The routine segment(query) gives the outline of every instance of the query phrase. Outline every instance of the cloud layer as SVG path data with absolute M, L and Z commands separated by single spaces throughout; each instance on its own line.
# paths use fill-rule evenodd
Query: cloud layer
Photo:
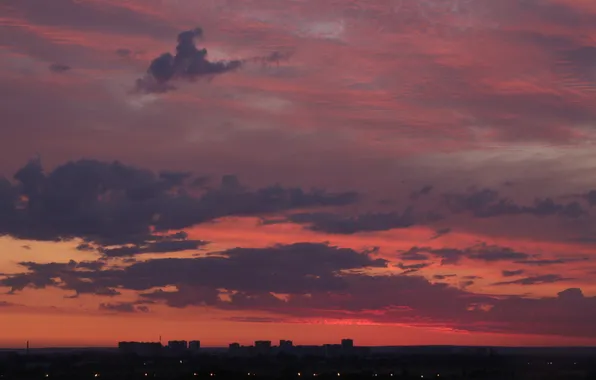
M 372 257 L 373 253 L 311 243 L 297 243 L 258 249 L 236 248 L 205 257 L 188 259 L 157 259 L 134 263 L 124 268 L 107 268 L 102 265 L 91 267 L 90 263 L 48 264 L 20 263 L 30 271 L 11 276 L 1 281 L 1 285 L 10 286 L 13 293 L 27 287 L 42 288 L 53 286 L 80 294 L 90 293 L 98 295 L 116 296 L 125 290 L 138 292 L 138 300 L 133 303 L 100 303 L 100 310 L 122 312 L 149 311 L 147 304 L 162 302 L 172 307 L 206 306 L 228 310 L 262 310 L 295 318 L 359 318 L 382 323 L 408 323 L 414 325 L 441 325 L 456 329 L 490 332 L 527 333 L 584 336 L 596 337 L 592 322 L 596 314 L 596 298 L 584 296 L 580 289 L 570 288 L 553 297 L 534 299 L 522 297 L 498 297 L 476 294 L 441 283 L 432 283 L 420 276 L 386 275 L 371 275 L 361 271 L 387 267 L 387 261 Z M 547 275 L 502 282 L 496 285 L 516 284 L 521 285 L 556 282 L 566 280 L 558 275 Z M 173 285 L 176 290 L 162 290 Z
M 176 335 L 198 322 L 215 345 L 225 344 L 236 333 L 241 340 L 288 330 L 284 323 L 295 323 L 296 336 L 314 342 L 351 335 L 370 344 L 420 343 L 595 344 L 594 319 L 596 234 L 595 65 L 596 6 L 584 1 L 407 0 L 327 3 L 313 0 L 286 3 L 263 0 L 228 0 L 223 8 L 219 2 L 184 0 L 174 2 L 71 0 L 7 0 L 0 5 L 0 174 L 0 301 L 3 323 L 15 326 L 0 346 L 25 340 L 30 326 L 46 326 L 55 315 L 69 319 L 77 345 L 117 340 L 122 335 L 163 330 Z M 48 327 L 38 333 L 51 345 L 67 340 Z M 343 323 L 327 335 L 314 331 L 319 323 Z M 374 334 L 359 324 L 376 325 Z
M 259 215 L 287 210 L 323 206 L 338 206 L 347 205 L 356 201 L 358 195 L 354 192 L 328 193 L 321 191 L 304 191 L 299 188 L 287 188 L 275 185 L 252 191 L 243 187 L 235 176 L 223 176 L 220 184 L 213 188 L 199 189 L 188 173 L 163 172 L 158 174 L 118 163 L 109 163 L 91 160 L 83 160 L 66 163 L 46 174 L 39 160 L 32 160 L 15 173 L 13 183 L 4 178 L 0 184 L 0 233 L 22 239 L 43 240 L 58 240 L 78 238 L 101 245 L 136 244 L 127 250 L 103 250 L 106 255 L 120 255 L 145 252 L 175 251 L 179 248 L 198 247 L 202 242 L 185 240 L 184 232 L 166 238 L 153 236 L 153 232 L 176 230 L 228 216 Z

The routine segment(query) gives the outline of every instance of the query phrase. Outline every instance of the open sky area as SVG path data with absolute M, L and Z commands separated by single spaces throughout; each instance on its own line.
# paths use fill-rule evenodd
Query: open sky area
M 199 339 L 204 346 L 223 346 L 235 340 L 246 345 L 256 339 L 292 339 L 297 344 L 322 344 L 352 337 L 357 345 L 596 345 L 596 1 L 584 0 L 2 0 L 0 10 L 0 347 L 33 346 L 114 346 L 118 340 Z

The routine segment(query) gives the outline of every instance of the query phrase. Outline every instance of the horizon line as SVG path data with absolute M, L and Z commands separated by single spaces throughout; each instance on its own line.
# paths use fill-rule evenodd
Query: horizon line
M 487 348 L 514 349 L 596 349 L 596 345 L 588 345 L 584 346 L 580 345 L 526 345 L 522 346 L 502 345 L 464 345 L 434 344 L 416 345 L 407 344 L 403 345 L 354 345 L 354 347 L 383 348 L 426 348 L 449 347 L 459 347 L 466 348 L 470 347 Z M 0 351 L 18 351 L 47 350 L 54 349 L 58 350 L 79 349 L 108 349 L 119 350 L 119 345 L 111 346 L 78 345 L 56 346 L 44 346 L 30 347 L 6 347 L 0 346 Z M 229 349 L 229 345 L 213 345 L 211 346 L 201 346 L 200 349 Z M 305 347 L 322 346 L 334 343 L 325 343 L 321 344 L 298 344 L 293 347 Z M 150 341 L 120 341 L 124 342 L 161 343 L 158 341 L 154 342 Z M 167 345 L 162 346 L 167 347 Z

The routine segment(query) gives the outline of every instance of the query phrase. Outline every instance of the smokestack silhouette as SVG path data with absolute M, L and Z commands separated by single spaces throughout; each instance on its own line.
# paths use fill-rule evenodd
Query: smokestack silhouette
M 29 341 L 27 341 L 26 344 L 26 353 L 28 356 L 29 352 Z

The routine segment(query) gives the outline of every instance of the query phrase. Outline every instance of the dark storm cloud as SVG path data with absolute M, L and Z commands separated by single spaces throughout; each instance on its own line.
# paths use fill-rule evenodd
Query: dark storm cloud
M 392 212 L 382 213 L 370 213 L 353 216 L 345 216 L 337 214 L 327 213 L 322 212 L 316 213 L 299 213 L 290 215 L 284 219 L 269 221 L 264 223 L 280 223 L 289 222 L 308 225 L 309 230 L 334 234 L 353 234 L 361 232 L 366 232 L 383 231 L 400 228 L 407 228 L 415 224 L 415 219 L 412 214 L 411 210 L 407 210 L 403 213 Z
M 418 247 L 413 247 L 407 251 L 400 253 L 400 259 L 401 259 L 405 261 L 425 261 L 429 259 L 429 255 L 421 253 L 421 249 Z
M 417 247 L 413 247 L 406 251 L 401 253 L 400 258 L 404 260 L 427 260 L 430 255 L 440 259 L 442 265 L 455 264 L 459 263 L 463 258 L 488 262 L 507 261 L 517 262 L 520 260 L 530 259 L 531 255 L 521 252 L 516 251 L 510 248 L 482 243 L 465 249 L 446 248 Z
M 482 244 L 467 250 L 467 257 L 488 262 L 503 261 L 509 261 L 523 259 L 527 258 L 531 255 L 521 252 L 518 252 L 510 248 L 491 245 Z
M 555 274 L 547 274 L 543 275 L 527 277 L 515 280 L 509 281 L 498 282 L 492 285 L 526 285 L 524 286 L 531 285 L 543 284 L 554 283 L 564 281 L 571 280 L 571 278 L 565 278 L 559 275 Z
M 466 300 L 466 294 L 455 288 L 451 288 L 444 284 L 432 284 L 419 276 L 371 276 L 356 274 L 346 274 L 342 276 L 345 285 L 340 289 L 311 291 L 302 293 L 291 293 L 285 298 L 278 297 L 269 291 L 236 291 L 228 295 L 229 301 L 214 298 L 208 290 L 182 286 L 176 291 L 148 293 L 152 299 L 160 299 L 171 306 L 178 307 L 193 305 L 211 305 L 226 309 L 249 310 L 266 310 L 272 312 L 302 317 L 315 316 L 323 310 L 344 317 L 349 313 L 383 309 L 402 308 L 405 315 L 414 318 L 418 312 L 422 318 L 441 312 L 453 316 L 459 308 L 464 308 L 469 301 L 489 299 L 485 297 L 476 297 L 470 294 Z
M 54 72 L 59 73 L 65 72 L 71 70 L 71 67 L 67 65 L 63 64 L 55 63 L 49 66 L 50 71 Z
M 200 27 L 195 29 L 182 32 L 178 35 L 178 44 L 176 47 L 176 54 L 165 53 L 153 60 L 148 68 L 147 77 L 137 80 L 137 90 L 145 92 L 163 92 L 173 88 L 169 83 L 173 80 L 177 79 L 188 80 L 194 80 L 204 76 L 211 76 L 235 70 L 242 66 L 243 60 L 237 60 L 212 62 L 207 59 L 207 49 L 198 49 L 195 44 L 195 38 L 203 38 L 203 31 Z
M 590 206 L 592 206 L 596 205 L 596 190 L 590 190 L 589 192 L 584 195 L 584 197 L 588 202 Z
M 413 191 L 410 195 L 410 199 L 415 200 L 416 200 L 422 196 L 425 195 L 429 194 L 433 189 L 433 186 L 429 185 L 427 185 L 416 191 Z
M 589 260 L 589 258 L 585 257 L 583 258 L 573 258 L 551 259 L 538 259 L 524 260 L 516 261 L 515 263 L 524 265 L 533 266 L 546 266 L 576 262 Z
M 247 63 L 254 62 L 263 64 L 276 63 L 289 58 L 290 53 L 274 52 L 266 56 L 224 61 L 210 61 L 207 57 L 208 53 L 205 48 L 198 49 L 194 41 L 203 37 L 203 31 L 200 27 L 178 33 L 176 54 L 164 53 L 152 61 L 145 77 L 138 79 L 136 83 L 136 90 L 141 92 L 154 93 L 166 92 L 175 89 L 171 82 L 177 80 L 194 81 L 202 77 L 211 77 L 238 69 Z
M 518 270 L 503 270 L 502 272 L 502 276 L 505 277 L 512 277 L 522 275 L 525 271 L 522 269 Z
M 180 283 L 198 287 L 219 288 L 249 292 L 306 293 L 313 291 L 338 290 L 345 286 L 338 272 L 344 270 L 360 269 L 370 267 L 387 267 L 387 261 L 380 259 L 373 259 L 368 252 L 359 252 L 349 249 L 313 243 L 298 243 L 290 245 L 283 245 L 266 248 L 237 248 L 225 251 L 219 255 L 193 259 L 175 259 L 153 260 L 134 264 L 124 270 L 124 274 L 133 288 L 147 286 L 146 280 L 137 285 L 134 279 L 155 278 L 158 282 L 153 287 L 163 286 L 173 283 Z
M 28 272 L 5 276 L 0 282 L 0 286 L 9 287 L 9 293 L 14 293 L 22 290 L 28 287 L 36 289 L 42 289 L 48 287 L 58 287 L 67 290 L 74 290 L 75 294 L 73 297 L 83 294 L 91 294 L 107 296 L 115 296 L 121 294 L 114 289 L 100 285 L 90 280 L 86 277 L 102 269 L 105 263 L 99 261 L 95 262 L 84 262 L 78 263 L 72 260 L 67 263 L 51 263 L 43 264 L 31 262 L 21 262 L 20 265 L 28 269 Z
M 156 235 L 152 236 L 143 242 L 139 244 L 128 245 L 111 248 L 98 247 L 97 251 L 108 257 L 119 257 L 130 256 L 149 253 L 165 253 L 178 252 L 190 250 L 195 250 L 202 246 L 207 245 L 208 242 L 200 240 L 189 240 L 186 233 L 182 231 L 174 234 L 163 236 Z
M 177 308 L 192 306 L 207 306 L 227 310 L 241 310 L 250 317 L 250 311 L 265 311 L 293 318 L 360 318 L 380 323 L 400 323 L 440 325 L 471 331 L 538 333 L 554 335 L 596 336 L 592 321 L 596 316 L 596 298 L 585 298 L 579 289 L 568 289 L 553 297 L 538 298 L 508 297 L 494 297 L 470 293 L 466 289 L 478 276 L 461 277 L 460 289 L 442 283 L 432 283 L 420 276 L 387 275 L 375 276 L 359 273 L 362 269 L 387 266 L 387 261 L 371 257 L 371 252 L 361 252 L 322 244 L 299 243 L 265 248 L 237 248 L 202 257 L 182 259 L 157 259 L 133 263 L 128 267 L 88 269 L 74 262 L 41 264 L 21 263 L 30 271 L 5 277 L 0 284 L 8 287 L 12 278 L 28 278 L 30 282 L 21 281 L 19 288 L 51 286 L 77 291 L 71 284 L 85 283 L 96 289 L 123 289 L 139 291 L 139 301 L 103 303 L 101 310 L 120 312 L 145 311 L 144 305 L 158 302 Z M 523 278 L 514 282 L 521 285 L 533 285 L 565 281 L 558 274 Z
M 431 240 L 434 240 L 439 238 L 450 233 L 451 233 L 452 229 L 450 228 L 440 228 L 436 230 L 435 229 L 435 233 L 431 238 Z
M 288 321 L 283 318 L 279 318 L 261 317 L 228 317 L 230 318 L 226 318 L 226 320 L 236 322 L 262 323 L 283 323 Z
M 1 280 L 0 281 L 0 285 L 6 287 L 10 288 L 9 293 L 13 295 L 16 291 L 20 291 L 27 287 L 38 289 L 42 289 L 51 286 L 55 286 L 59 284 L 55 279 L 39 273 L 34 272 L 30 274 L 25 273 L 21 274 L 11 275 Z
M 418 255 L 429 254 L 433 256 L 441 259 L 441 265 L 455 264 L 459 262 L 461 258 L 466 256 L 466 252 L 462 250 L 449 248 L 432 249 L 428 247 L 413 247 L 407 251 L 402 254 L 402 258 L 407 257 L 415 257 Z
M 440 280 L 444 280 L 448 278 L 456 277 L 458 275 L 454 274 L 437 274 L 433 276 L 433 279 Z
M 228 300 L 215 300 L 207 289 L 198 290 L 193 287 L 180 287 L 177 291 L 161 292 L 155 297 L 171 306 L 180 307 L 195 305 L 208 305 L 224 309 L 241 310 L 245 313 L 260 310 L 294 318 L 359 318 L 379 323 L 401 323 L 439 325 L 470 331 L 475 331 L 578 336 L 596 336 L 593 319 L 596 315 L 596 297 L 586 298 L 579 289 L 568 289 L 558 293 L 556 297 L 533 298 L 513 297 L 498 298 L 470 293 L 465 288 L 470 285 L 471 280 L 461 282 L 459 289 L 442 283 L 433 284 L 420 276 L 373 276 L 349 274 L 343 276 L 346 286 L 340 291 L 324 291 L 305 294 L 291 294 L 283 299 L 269 292 L 235 292 L 228 296 Z
M 399 263 L 398 262 L 397 267 L 403 270 L 403 274 L 407 274 L 411 273 L 416 272 L 427 267 L 431 265 L 431 263 L 423 263 L 409 264 Z
M 158 301 L 163 302 L 171 307 L 182 308 L 189 306 L 217 306 L 220 301 L 220 291 L 215 288 L 200 286 L 188 286 L 180 283 L 175 291 L 165 291 L 160 289 L 152 292 L 140 293 L 141 300 Z
M 356 193 L 348 192 L 331 194 L 318 190 L 306 192 L 298 188 L 287 188 L 277 185 L 254 190 L 243 188 L 235 176 L 225 176 L 219 187 L 204 190 L 198 194 L 191 194 L 187 188 L 188 173 L 162 172 L 159 176 L 152 172 L 117 163 L 108 163 L 91 160 L 82 160 L 63 164 L 47 174 L 38 160 L 33 160 L 16 172 L 14 184 L 5 179 L 0 179 L 0 235 L 9 235 L 16 238 L 42 240 L 57 240 L 79 238 L 103 246 L 134 244 L 139 252 L 162 252 L 169 246 L 176 249 L 191 248 L 205 244 L 198 241 L 165 242 L 155 232 L 181 229 L 226 216 L 258 215 L 287 210 L 324 206 L 340 206 L 354 203 L 358 198 Z M 81 245 L 78 249 L 92 249 L 92 246 Z
M 129 57 L 132 53 L 133 52 L 129 49 L 124 48 L 120 48 L 115 51 L 115 54 L 121 57 Z
M 596 336 L 596 326 L 588 321 L 596 319 L 596 297 L 585 297 L 579 288 L 569 288 L 558 293 L 556 297 L 548 297 L 536 299 L 519 297 L 509 297 L 493 304 L 491 310 L 485 314 L 486 322 L 490 324 L 500 321 L 509 321 L 518 331 L 538 334 L 568 336 L 591 337 Z M 495 327 L 495 331 L 506 331 L 506 329 Z
M 450 210 L 455 213 L 466 212 L 471 212 L 475 217 L 485 218 L 503 216 L 508 216 L 527 214 L 539 217 L 554 216 L 560 216 L 570 218 L 578 218 L 587 214 L 580 204 L 581 203 L 575 201 L 563 204 L 560 204 L 549 198 L 539 199 L 535 199 L 533 205 L 529 206 L 519 205 L 509 199 L 500 196 L 498 192 L 490 189 L 484 189 L 465 194 L 449 194 L 445 195 L 445 199 Z
M 178 259 L 160 259 L 138 262 L 121 269 L 98 269 L 94 271 L 84 270 L 75 262 L 42 264 L 30 263 L 21 263 L 29 272 L 8 276 L 0 282 L 1 286 L 11 287 L 13 291 L 21 290 L 28 286 L 39 288 L 50 286 L 55 286 L 79 292 L 83 283 L 98 289 L 111 289 L 120 288 L 138 290 L 144 290 L 171 285 L 184 285 L 196 288 L 223 289 L 258 292 L 269 291 L 279 293 L 306 293 L 312 291 L 339 290 L 345 285 L 338 272 L 345 270 L 361 269 L 371 267 L 387 267 L 386 260 L 372 258 L 370 251 L 359 252 L 349 249 L 314 243 L 297 243 L 289 245 L 280 245 L 267 248 L 235 248 L 205 257 Z M 68 278 L 73 281 L 68 284 L 62 284 L 58 279 Z
M 149 312 L 149 308 L 146 306 L 128 302 L 123 302 L 121 303 L 102 303 L 99 305 L 99 309 L 105 311 L 117 312 L 130 313 L 142 312 L 144 313 Z
M 102 253 L 109 257 L 115 257 L 130 256 L 145 253 L 166 253 L 177 252 L 196 249 L 202 245 L 208 244 L 207 242 L 196 240 L 179 240 L 177 241 L 164 241 L 147 243 L 146 241 L 143 245 L 126 246 L 114 248 L 105 248 L 101 249 Z

